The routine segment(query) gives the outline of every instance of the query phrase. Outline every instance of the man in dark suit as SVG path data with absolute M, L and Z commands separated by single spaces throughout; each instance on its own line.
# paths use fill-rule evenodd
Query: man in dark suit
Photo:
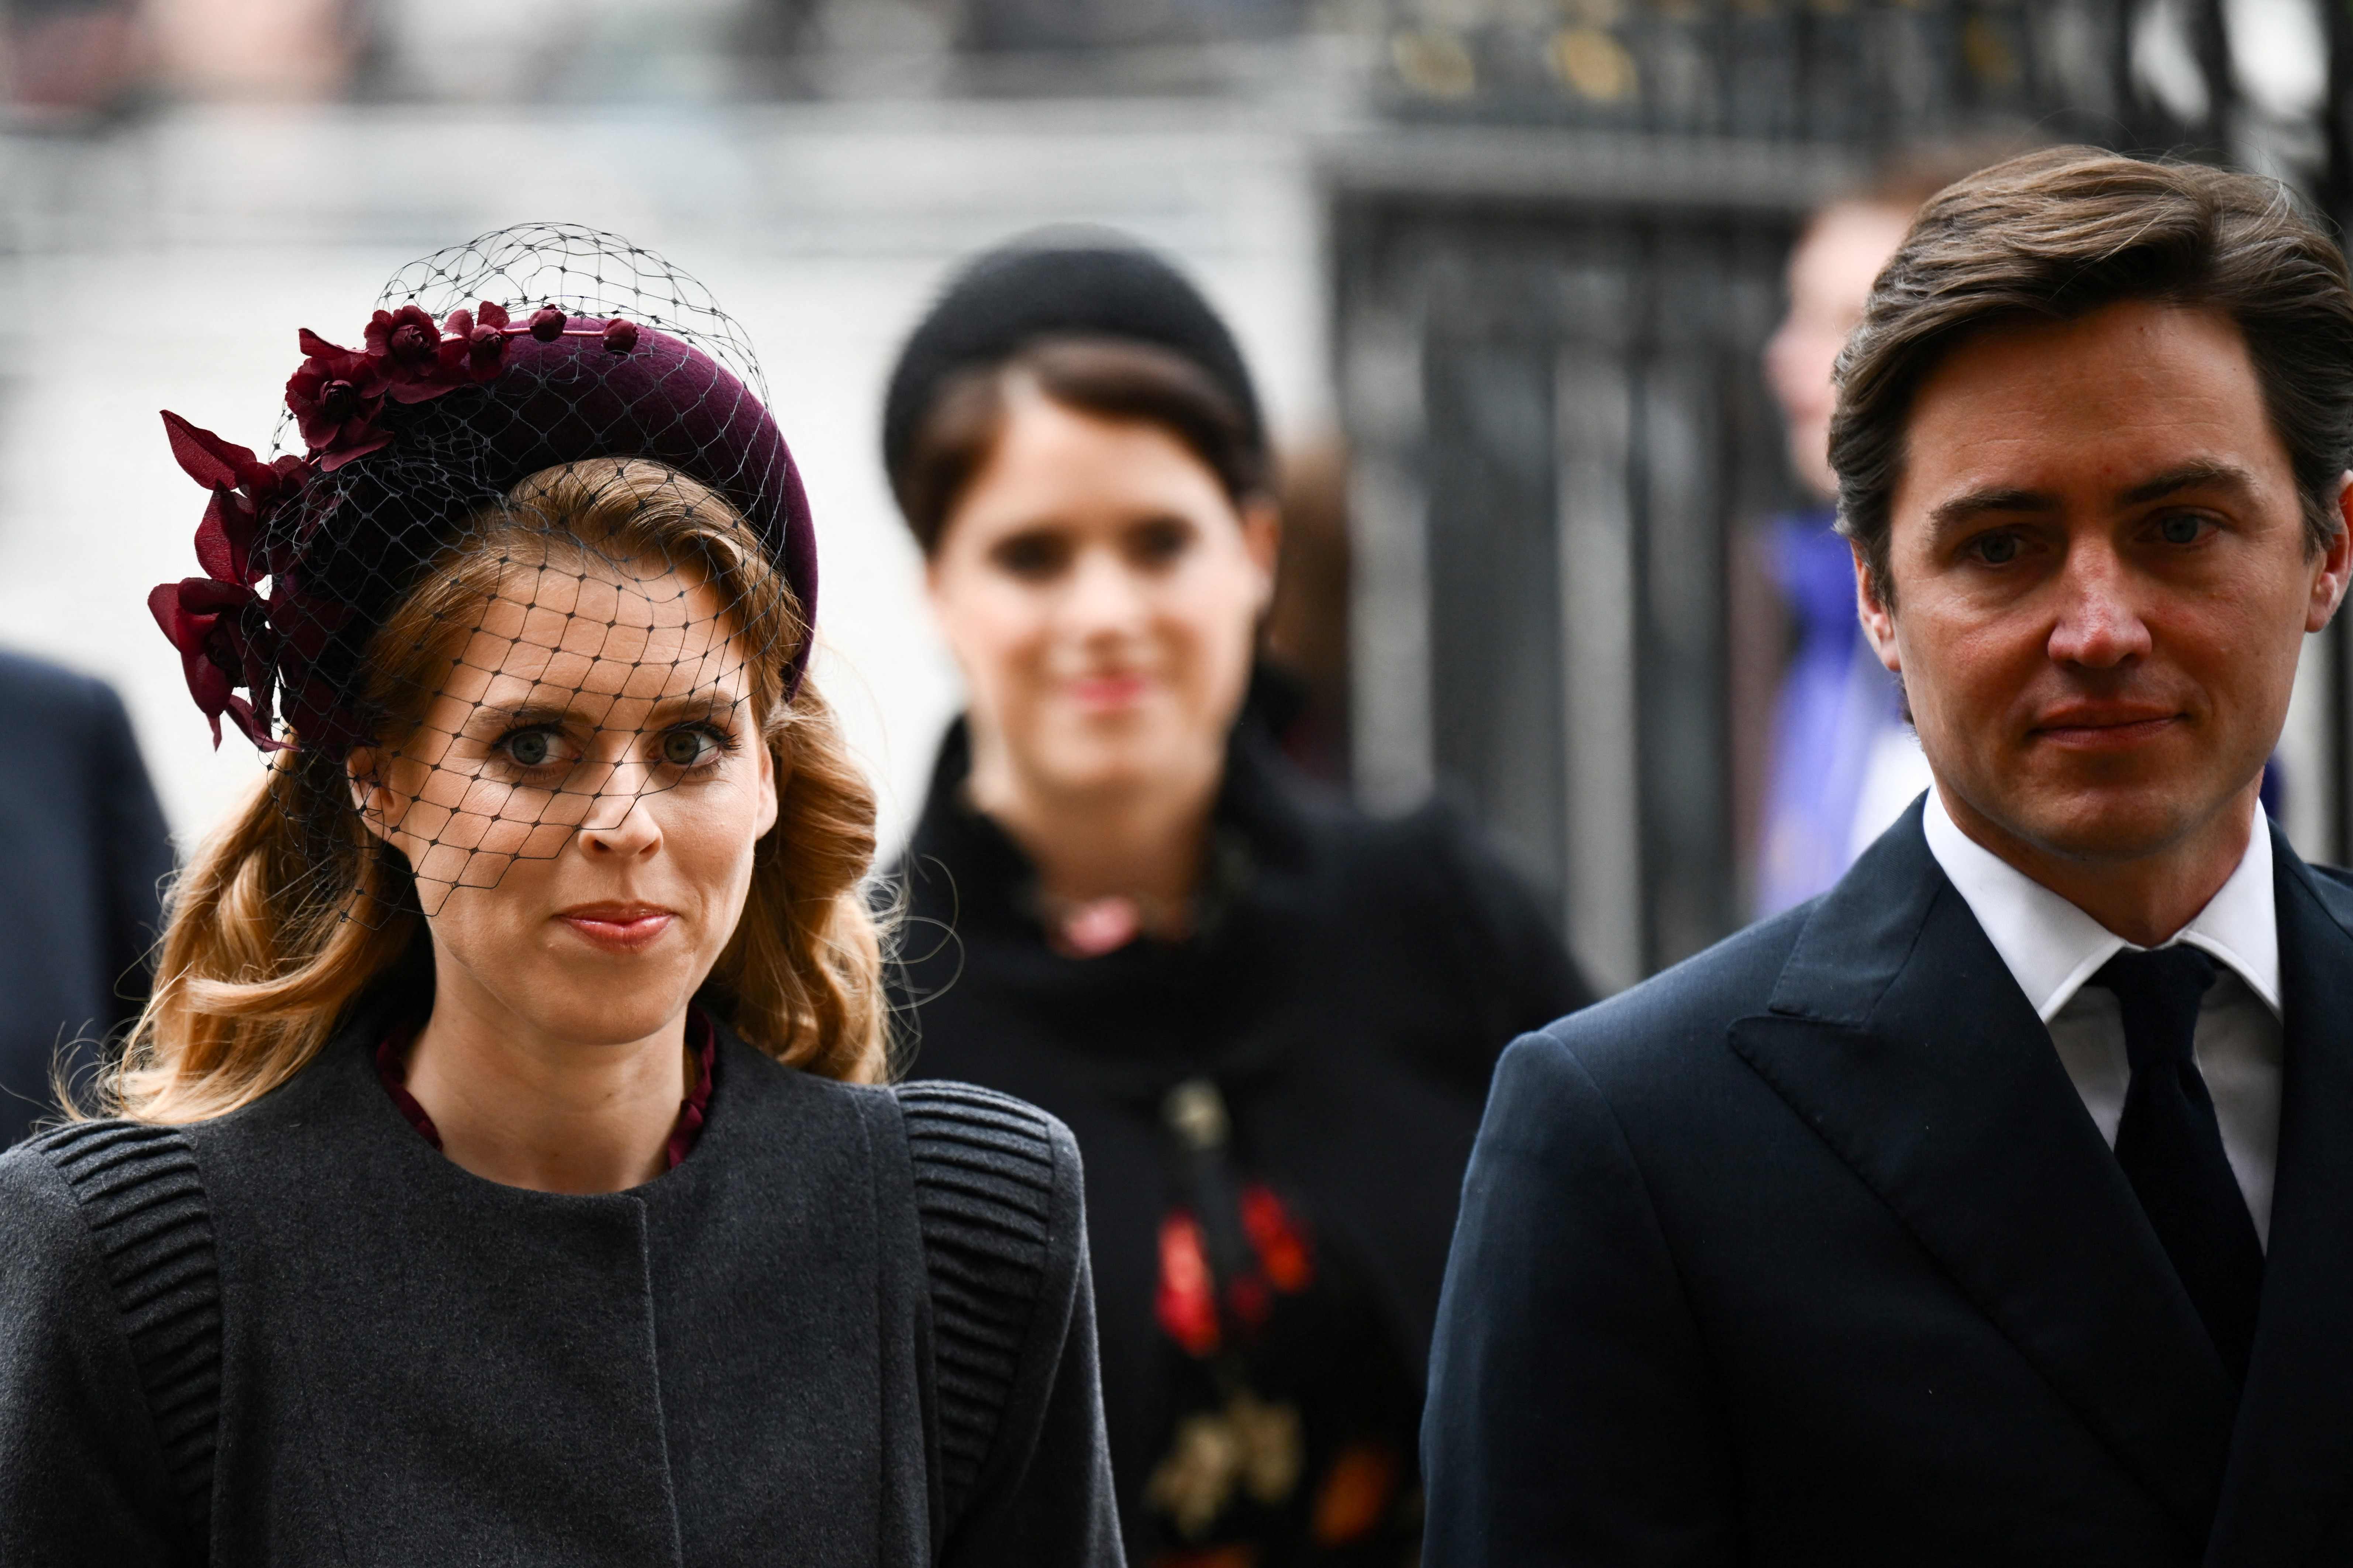
M 1904 689 L 1936 784 L 1827 895 L 1513 1047 L 1499 1070 L 1469 1177 L 1440 1316 L 1425 1434 L 1430 1565 L 2353 1563 L 2353 881 L 2305 865 L 2261 816 L 2256 796 L 2306 635 L 2327 624 L 2352 569 L 2353 300 L 2337 249 L 2268 181 L 2063 148 L 1997 165 L 1932 200 L 1884 274 L 1845 356 L 1832 449 L 1866 635 Z
M 174 864 L 168 833 L 120 700 L 106 684 L 30 658 L 0 652 L 0 1148 L 19 1141 L 38 1121 L 56 1114 L 52 1070 L 86 1082 L 101 1037 L 134 1017 L 149 988 L 149 951 L 160 931 L 161 886 Z

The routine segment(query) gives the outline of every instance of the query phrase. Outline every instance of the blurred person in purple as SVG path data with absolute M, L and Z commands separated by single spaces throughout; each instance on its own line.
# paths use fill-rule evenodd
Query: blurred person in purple
M 1826 889 L 1928 782 L 1926 763 L 1901 710 L 1898 689 L 1873 657 L 1857 625 L 1851 550 L 1835 528 L 1837 481 L 1828 460 L 1834 361 L 1862 316 L 1874 278 L 1894 252 L 1920 204 L 1977 163 L 1948 153 L 1902 164 L 1878 182 L 1820 207 L 1804 227 L 1787 265 L 1788 308 L 1763 356 L 1766 379 L 1786 419 L 1790 468 L 1809 503 L 1775 521 L 1764 535 L 1767 568 L 1788 621 L 1790 653 L 1776 702 L 1754 879 L 1756 913 L 1773 915 Z

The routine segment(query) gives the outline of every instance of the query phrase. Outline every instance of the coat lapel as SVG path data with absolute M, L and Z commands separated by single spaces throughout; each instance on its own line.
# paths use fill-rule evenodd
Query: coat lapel
M 1927 847 L 1917 805 L 1856 865 L 1810 917 L 1764 1016 L 1734 1024 L 1731 1045 L 1891 1208 L 1968 1299 L 1989 1318 L 2177 1521 L 2192 1545 L 2207 1539 L 2224 1469 L 2233 1400 L 2227 1376 L 2125 1178 L 2070 1082 L 2042 1025 Z
M 2274 854 L 2284 1013 L 2284 1079 L 2276 1184 L 2258 1333 L 2209 1563 L 2253 1567 L 2314 1562 L 2332 1524 L 2343 1531 L 2353 1499 L 2353 891 L 2313 873 L 2275 833 Z

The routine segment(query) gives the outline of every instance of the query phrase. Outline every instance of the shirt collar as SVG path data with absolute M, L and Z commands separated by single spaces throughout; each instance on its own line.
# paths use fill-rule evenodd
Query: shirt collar
M 2134 945 L 2109 931 L 2091 916 L 1970 839 L 1956 826 L 1934 786 L 1927 793 L 1923 824 L 1929 848 L 2042 1019 L 2049 1023 L 2111 956 Z M 2206 906 L 2166 944 L 2191 944 L 2229 966 L 2276 1015 L 2281 1011 L 2277 924 L 2273 886 L 2273 857 L 2267 821 L 2259 812 L 2241 864 Z

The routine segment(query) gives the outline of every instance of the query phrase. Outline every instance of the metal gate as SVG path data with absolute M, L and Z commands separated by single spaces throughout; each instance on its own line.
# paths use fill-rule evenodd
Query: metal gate
M 1620 986 L 1694 952 L 1741 924 L 1746 906 L 1736 795 L 1765 683 L 1737 658 L 1725 629 L 1743 584 L 1733 565 L 1736 532 L 1792 502 L 1779 426 L 1757 367 L 1781 306 L 1781 268 L 1801 216 L 1899 143 L 1998 131 L 2238 159 L 2289 175 L 2341 212 L 2345 95 L 2333 91 L 2304 119 L 2250 100 L 2230 54 L 2234 12 L 2274 0 L 1570 0 L 1566 5 L 1391 5 L 1383 129 L 1334 147 L 1325 166 L 1338 384 L 1352 449 L 1356 568 L 1353 728 L 1357 789 L 1373 805 L 1404 805 L 1434 789 L 1461 802 L 1560 911 L 1573 948 L 1599 983 Z M 2313 677 L 2324 694 L 2315 854 L 2338 852 L 2347 733 L 2332 666 Z M 2308 18 L 2346 83 L 2347 0 Z

